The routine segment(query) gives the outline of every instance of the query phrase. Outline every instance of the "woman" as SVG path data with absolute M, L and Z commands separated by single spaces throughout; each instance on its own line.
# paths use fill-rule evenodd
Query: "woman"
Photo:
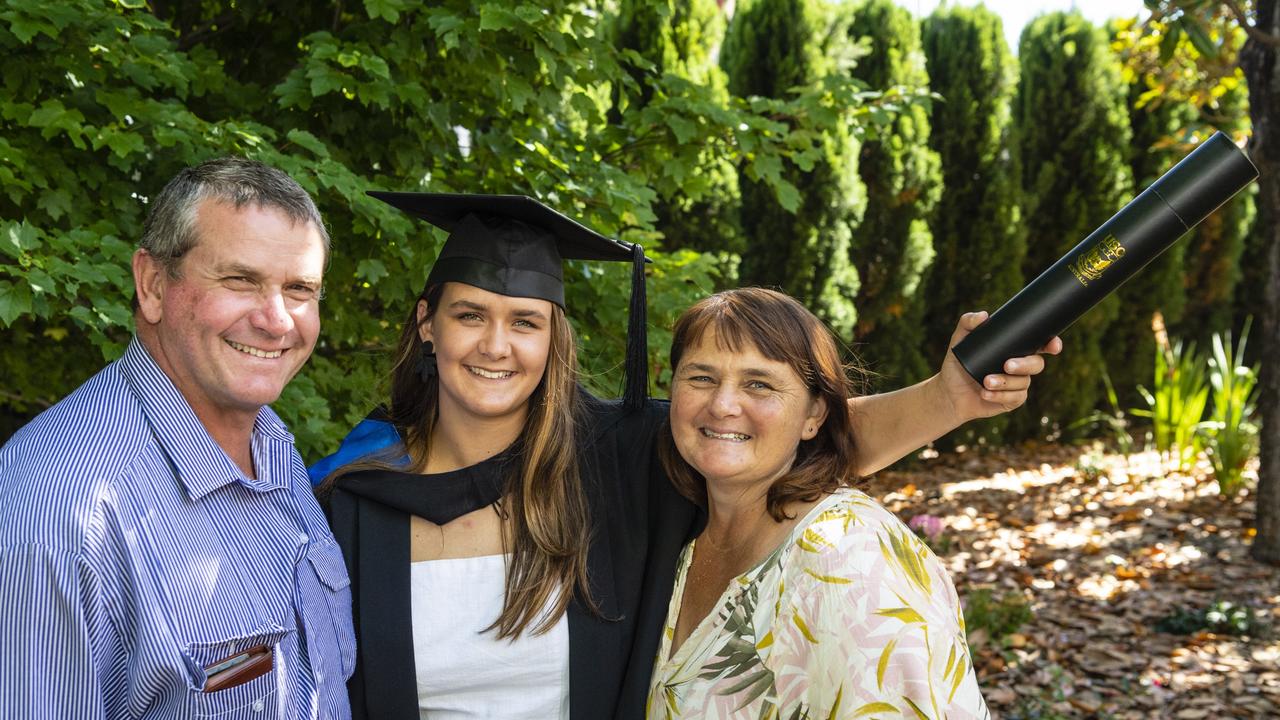
M 851 387 L 832 336 L 816 318 L 792 298 L 771 290 L 748 288 L 720 293 L 695 304 L 676 322 L 671 353 L 673 375 L 669 435 L 664 436 L 661 460 L 683 495 L 707 509 L 707 526 L 682 553 L 648 699 L 648 718 L 987 718 L 965 640 L 960 604 L 946 571 L 923 543 L 895 517 L 851 485 L 858 479 L 855 419 L 847 401 Z
M 679 549 L 695 524 L 695 507 L 678 495 L 653 458 L 668 406 L 628 392 L 630 403 L 603 402 L 576 388 L 574 342 L 564 314 L 559 258 L 644 259 L 637 249 L 606 239 L 527 198 L 399 193 L 376 196 L 452 232 L 400 336 L 387 415 L 360 425 L 335 457 L 318 465 L 335 535 L 343 547 L 352 584 L 360 657 L 350 685 L 354 717 L 395 718 L 432 717 L 637 717 L 641 715 Z M 865 456 L 862 471 L 871 472 L 970 418 L 993 414 L 1022 404 L 1030 377 L 1044 368 L 1041 357 L 1012 360 L 1009 374 L 989 377 L 987 390 L 971 382 L 954 360 L 933 380 L 894 394 L 857 400 L 868 421 L 857 428 L 856 440 L 881 452 Z M 627 370 L 632 389 L 643 384 L 634 364 Z M 969 330 L 982 319 L 976 314 L 965 318 Z

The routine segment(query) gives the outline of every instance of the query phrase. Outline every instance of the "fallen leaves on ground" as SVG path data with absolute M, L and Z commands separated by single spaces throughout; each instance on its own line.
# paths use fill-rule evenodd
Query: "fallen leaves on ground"
M 1153 451 L 1126 456 L 1107 453 L 1095 446 L 1029 445 L 1013 449 L 945 453 L 917 462 L 906 470 L 881 473 L 871 479 L 869 492 L 906 521 L 920 513 L 942 517 L 946 523 L 943 557 L 963 598 L 979 588 L 1023 594 L 1035 618 L 1004 639 L 990 640 L 983 632 L 971 638 L 980 682 L 994 718 L 1172 718 L 1176 720 L 1280 717 L 1280 570 L 1251 561 L 1247 549 L 1253 535 L 1254 503 L 1248 495 L 1222 500 L 1204 464 L 1182 473 Z M 1156 630 L 1158 622 L 1176 612 L 1201 610 L 1220 600 L 1250 607 L 1271 632 L 1258 637 L 1221 636 L 1205 630 L 1182 636 Z

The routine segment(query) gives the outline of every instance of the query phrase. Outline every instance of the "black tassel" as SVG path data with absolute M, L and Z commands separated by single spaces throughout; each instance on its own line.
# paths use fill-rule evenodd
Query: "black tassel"
M 643 248 L 638 244 L 632 244 L 633 269 L 628 328 L 627 350 L 625 366 L 626 380 L 624 398 L 624 408 L 630 411 L 642 409 L 647 401 L 648 378 L 647 339 L 647 297 L 645 279 L 645 258 Z

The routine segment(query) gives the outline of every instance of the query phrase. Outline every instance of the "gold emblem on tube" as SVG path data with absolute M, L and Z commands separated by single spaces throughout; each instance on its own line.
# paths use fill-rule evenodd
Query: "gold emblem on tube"
M 1071 271 L 1082 285 L 1088 286 L 1089 282 L 1100 278 L 1105 270 L 1117 260 L 1124 256 L 1126 251 L 1114 235 L 1108 234 L 1094 247 L 1084 252 L 1069 264 Z

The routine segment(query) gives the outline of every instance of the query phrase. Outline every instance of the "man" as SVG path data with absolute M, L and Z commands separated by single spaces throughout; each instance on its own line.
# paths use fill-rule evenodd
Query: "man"
M 310 355 L 319 331 L 318 307 L 329 238 L 311 197 L 287 175 L 257 162 L 228 157 L 183 170 L 157 197 L 134 260 L 136 335 L 124 355 L 16 434 L 0 452 L 0 716 L 7 718 L 349 718 L 345 684 L 355 662 L 349 584 L 342 558 L 307 482 L 306 470 L 279 418 L 268 408 Z

